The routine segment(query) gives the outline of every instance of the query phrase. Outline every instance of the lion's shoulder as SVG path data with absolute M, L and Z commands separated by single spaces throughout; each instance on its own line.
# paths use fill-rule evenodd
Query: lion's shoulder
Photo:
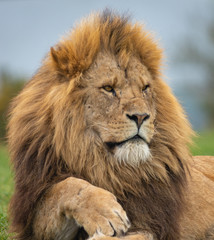
M 214 182 L 214 156 L 194 156 L 193 159 L 193 166 L 197 171 L 201 172 L 204 176 L 208 178 Z

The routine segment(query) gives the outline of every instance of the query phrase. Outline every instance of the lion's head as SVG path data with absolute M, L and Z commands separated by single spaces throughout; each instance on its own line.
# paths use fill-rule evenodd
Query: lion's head
M 190 155 L 187 145 L 190 141 L 192 131 L 180 105 L 172 94 L 168 86 L 163 82 L 160 69 L 162 55 L 161 51 L 148 32 L 142 29 L 141 24 L 131 24 L 128 19 L 108 12 L 101 14 L 96 14 L 85 20 L 72 31 L 69 36 L 65 38 L 51 50 L 37 73 L 15 100 L 12 107 L 9 128 L 9 142 L 12 160 L 14 164 L 16 175 L 16 189 L 12 204 L 12 212 L 16 215 L 14 226 L 29 225 L 32 208 L 45 189 L 55 182 L 70 175 L 81 177 L 96 185 L 121 194 L 126 191 L 137 193 L 143 178 L 146 182 L 155 179 L 164 183 L 172 182 L 177 183 L 183 178 L 187 161 Z M 24 203 L 25 209 L 20 211 Z
M 84 77 L 85 86 L 88 90 L 86 94 L 85 111 L 85 118 L 88 126 L 97 136 L 106 146 L 106 150 L 112 154 L 116 161 L 123 161 L 132 164 L 136 164 L 142 161 L 148 161 L 151 154 L 149 145 L 154 135 L 154 124 L 156 112 L 153 97 L 152 77 L 146 67 L 142 64 L 138 58 L 131 56 L 126 64 L 121 64 L 116 57 L 109 53 L 99 53 L 96 59 Z

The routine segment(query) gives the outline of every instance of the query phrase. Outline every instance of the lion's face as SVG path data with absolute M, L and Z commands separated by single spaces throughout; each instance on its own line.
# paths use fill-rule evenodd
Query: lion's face
M 136 163 L 140 161 L 145 161 L 149 159 L 150 153 L 149 145 L 154 134 L 155 107 L 153 101 L 153 94 L 151 76 L 146 67 L 142 65 L 138 59 L 131 56 L 129 62 L 125 64 L 108 54 L 99 54 L 96 60 L 87 73 L 84 80 L 87 85 L 87 98 L 85 106 L 85 116 L 87 125 L 102 141 L 106 146 L 107 151 L 111 152 L 115 156 L 117 160 L 122 161 Z

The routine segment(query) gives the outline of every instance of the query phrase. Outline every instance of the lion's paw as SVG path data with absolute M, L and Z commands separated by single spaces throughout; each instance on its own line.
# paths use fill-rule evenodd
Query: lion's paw
M 115 196 L 109 192 L 103 189 L 96 187 L 92 185 L 88 185 L 88 187 L 81 190 L 81 191 L 72 201 L 68 201 L 64 204 L 65 210 L 65 214 L 68 218 L 73 217 L 80 226 L 82 226 L 89 235 L 92 236 L 96 233 L 100 233 L 107 236 L 120 236 L 125 234 L 130 226 L 130 223 L 127 217 L 126 213 L 121 206 L 117 201 Z
M 89 240 L 120 240 L 121 238 L 116 237 L 112 237 L 98 234 L 95 234 L 95 235 L 88 239 Z
M 149 233 L 145 232 L 143 233 L 135 234 L 131 234 L 126 236 L 118 237 L 120 238 L 116 237 L 113 237 L 105 236 L 102 234 L 96 234 L 92 237 L 87 240 L 154 240 L 153 236 Z

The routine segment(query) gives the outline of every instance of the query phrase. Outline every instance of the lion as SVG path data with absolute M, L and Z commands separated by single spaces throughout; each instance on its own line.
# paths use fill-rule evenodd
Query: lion
M 151 34 L 139 23 L 132 23 L 128 17 L 106 10 L 91 15 L 78 25 L 49 52 L 38 71 L 14 100 L 11 106 L 8 129 L 8 139 L 10 152 L 15 174 L 15 191 L 10 204 L 11 230 L 15 234 L 14 238 L 22 240 L 83 239 L 98 240 L 179 240 L 214 239 L 214 157 L 192 157 L 188 148 L 194 133 L 182 108 L 163 79 L 161 69 L 163 56 L 162 51 Z

